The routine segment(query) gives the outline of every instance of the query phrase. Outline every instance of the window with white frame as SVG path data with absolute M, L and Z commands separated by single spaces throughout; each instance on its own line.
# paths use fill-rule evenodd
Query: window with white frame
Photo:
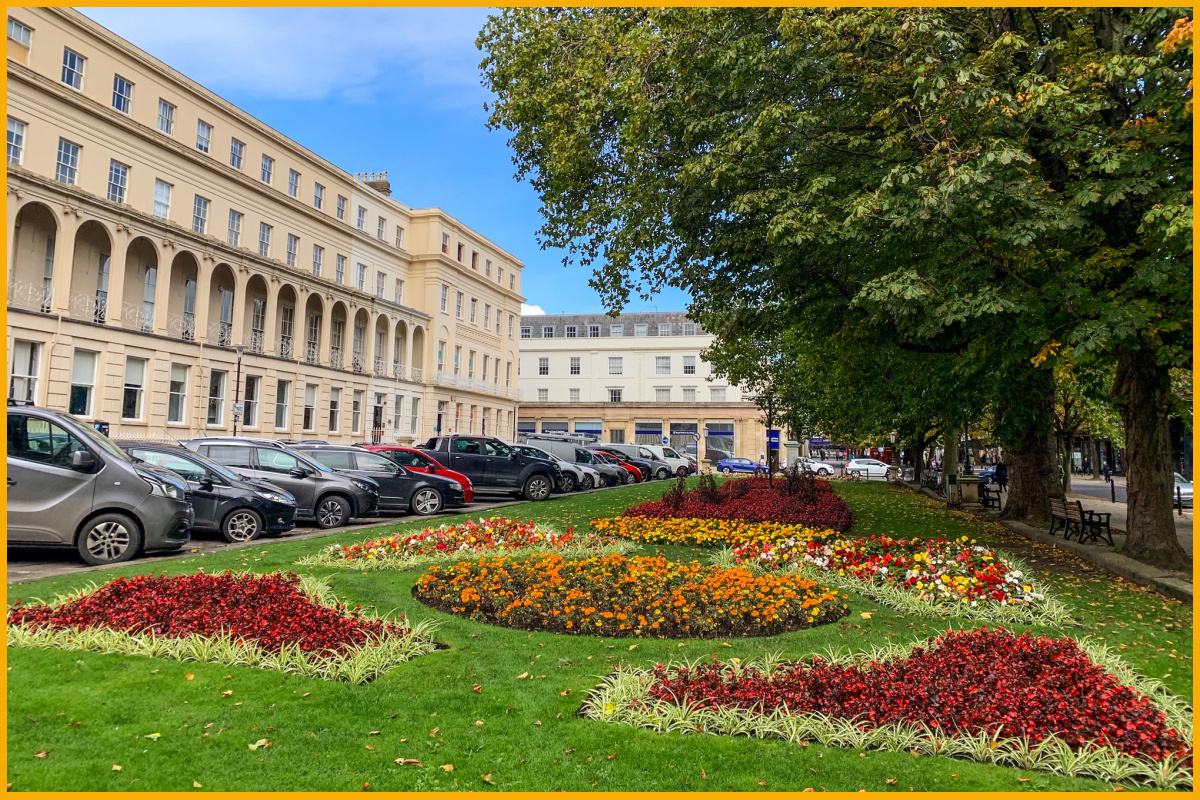
M 325 193 L 325 187 L 318 183 L 314 183 L 314 208 L 318 210 L 323 209 L 323 205 Z
M 581 375 L 581 357 L 570 357 L 569 366 L 569 375 Z
M 257 412 L 261 379 L 257 376 L 246 376 L 243 394 L 243 424 L 246 429 L 256 429 L 258 422 Z
M 70 391 L 68 401 L 68 413 L 86 418 L 92 416 L 93 397 L 96 373 L 97 353 L 90 351 L 76 349 L 73 354 Z
M 110 168 L 107 195 L 107 199 L 111 202 L 119 204 L 125 203 L 127 192 L 129 167 L 114 160 L 110 160 Z
M 362 408 L 364 392 L 361 390 L 354 390 L 352 396 L 352 434 L 360 434 L 362 430 Z
M 14 340 L 10 373 L 9 397 L 16 400 L 32 403 L 38 401 L 38 387 L 40 367 L 41 344 L 28 341 Z
M 404 302 L 404 298 L 405 280 L 398 278 L 395 279 L 394 294 L 394 302 L 402 305 Z
M 207 227 L 209 207 L 209 200 L 199 195 L 195 195 L 194 199 L 192 229 L 195 233 L 205 234 L 207 231 Z
M 510 275 L 509 280 L 509 286 L 510 290 L 515 290 L 515 275 Z
M 32 30 L 27 26 L 23 24 L 11 17 L 8 17 L 8 38 L 27 49 L 31 47 Z
M 683 375 L 696 375 L 696 356 L 692 355 L 686 355 L 682 357 L 683 359 Z
M 510 314 L 508 315 L 507 336 L 509 339 L 513 338 L 514 322 L 514 315 Z M 497 312 L 497 324 L 499 327 L 499 312 Z M 496 331 L 499 333 L 499 330 Z
M 545 376 L 549 374 L 549 361 L 548 357 L 540 357 L 538 360 L 538 374 L 541 376 Z
M 295 266 L 297 262 L 299 238 L 295 235 L 289 233 L 286 240 L 286 253 L 285 258 L 288 266 Z
M 161 98 L 158 103 L 157 120 L 157 127 L 159 131 L 169 136 L 173 136 L 175 120 L 175 115 L 176 107 L 172 104 Z
M 367 270 L 366 265 L 360 263 L 357 264 L 356 287 L 359 291 L 365 291 L 365 285 Z
M 473 324 L 476 322 L 477 312 L 477 299 L 471 297 L 470 303 L 469 322 Z
M 264 183 L 270 185 L 273 181 L 274 167 L 275 163 L 274 159 L 264 154 L 261 160 L 260 180 Z
M 522 326 L 520 330 L 520 339 L 528 339 L 532 338 L 532 327 L 528 326 Z
M 616 324 L 614 325 L 610 325 L 610 337 L 620 337 L 624 335 L 624 328 L 623 324 Z
M 439 339 L 436 354 L 436 368 L 438 372 L 444 371 L 444 355 L 447 342 Z
M 26 132 L 26 124 L 9 116 L 7 120 L 7 164 L 22 164 Z
M 68 48 L 64 48 L 62 75 L 62 82 L 73 89 L 81 91 L 82 87 L 85 63 L 86 59 Z
M 121 416 L 122 420 L 138 421 L 142 420 L 147 360 L 130 356 L 126 360 L 125 378 L 123 388 Z
M 555 331 L 554 326 L 542 326 L 542 338 L 554 338 Z
M 465 246 L 461 243 L 458 243 L 456 250 L 456 260 L 461 263 L 464 259 Z
M 213 369 L 210 374 L 209 389 L 206 417 L 206 422 L 208 426 L 221 427 L 224 423 L 225 397 L 227 372 Z
M 291 382 L 286 380 L 278 380 L 275 401 L 275 409 L 274 426 L 276 430 L 286 430 L 288 426 L 289 415 Z
M 569 401 L 572 403 L 576 403 L 580 402 L 580 389 L 576 388 L 569 388 Z
M 258 251 L 261 256 L 269 257 L 270 253 L 272 230 L 272 226 L 265 223 L 260 223 L 258 247 Z
M 313 245 L 312 266 L 312 274 L 319 277 L 322 271 L 324 248 L 318 245 Z
M 503 283 L 503 277 L 504 271 L 503 267 L 497 267 L 497 279 L 498 283 Z
M 726 387 L 710 387 L 710 402 L 726 402 Z
M 393 433 L 398 436 L 402 434 L 403 412 L 403 396 L 398 394 L 394 397 L 393 410 Z
M 492 262 L 488 259 L 485 259 L 485 276 L 490 277 L 491 273 Z
M 620 388 L 611 388 L 608 390 L 609 396 L 609 403 L 618 403 L 622 402 L 622 396 L 623 390 Z
M 409 433 L 416 435 L 419 431 L 419 414 L 420 398 L 412 397 L 410 404 L 410 428 Z
M 386 238 L 386 219 L 383 217 L 378 217 L 377 222 L 377 237 L 380 241 L 384 241 Z
M 336 216 L 338 220 L 345 221 L 346 217 L 347 198 L 339 195 L 336 202 Z
M 386 277 L 385 273 L 381 272 L 377 272 L 376 279 L 375 294 L 377 298 L 381 299 L 385 298 Z
M 76 184 L 79 162 L 80 147 L 60 137 L 58 146 L 56 170 L 56 180 L 65 184 Z
M 461 374 L 462 346 L 456 346 L 454 350 L 453 363 L 453 371 L 455 375 Z
M 365 230 L 365 224 L 367 209 L 360 205 L 357 210 L 357 216 L 356 227 L 360 230 Z
M 623 357 L 608 357 L 608 375 L 623 375 Z
M 153 212 L 154 216 L 164 219 L 169 218 L 170 211 L 172 190 L 173 188 L 171 184 L 165 182 L 160 179 L 156 179 Z
M 461 292 L 456 292 L 456 297 L 455 314 L 456 318 L 460 319 L 462 318 L 464 294 Z
M 475 374 L 474 367 L 476 356 L 476 351 L 472 350 L 468 354 L 468 377 L 473 379 Z
M 342 285 L 344 282 L 346 260 L 346 256 L 340 254 L 336 256 L 335 277 L 335 282 Z
M 168 388 L 167 423 L 179 424 L 185 422 L 187 407 L 186 402 L 189 372 L 188 366 L 181 364 L 171 364 Z
M 403 248 L 404 244 L 404 227 L 397 225 L 396 227 L 395 242 L 395 246 L 398 248 Z
M 240 171 L 243 167 L 245 150 L 245 144 L 236 138 L 231 139 L 230 158 L 229 162 L 231 167 Z
M 589 325 L 588 330 L 588 338 L 599 338 L 601 335 L 601 325 Z
M 655 356 L 655 375 L 671 375 L 671 356 Z
M 341 389 L 335 387 L 330 390 L 329 412 L 328 419 L 328 429 L 330 433 L 338 433 L 340 426 L 340 409 Z
M 448 295 L 449 289 L 448 285 L 443 284 L 441 287 L 440 298 L 440 311 L 444 313 L 447 311 Z
M 565 338 L 577 338 L 578 327 L 574 325 L 569 325 L 565 327 Z
M 485 304 L 484 307 L 483 322 L 483 326 L 485 329 L 490 328 L 491 308 L 490 304 Z
M 672 334 L 673 326 L 671 322 L 661 322 L 657 324 L 657 336 L 669 336 Z
M 133 84 L 124 78 L 118 75 L 114 75 L 114 82 L 112 102 L 113 108 L 127 115 L 131 113 Z
M 316 403 L 318 386 L 314 384 L 306 384 L 305 388 L 303 414 L 302 415 L 302 427 L 305 432 L 311 432 L 316 430 Z
M 213 128 L 211 125 L 203 121 L 198 121 L 197 126 L 197 136 L 196 147 L 200 152 L 209 153 L 211 149 L 211 143 Z
M 227 239 L 228 244 L 235 246 L 240 246 L 240 241 L 242 230 L 244 215 L 237 211 L 231 209 L 229 213 Z
M 648 335 L 648 324 L 644 323 L 636 323 L 634 326 L 634 337 L 643 337 Z
M 443 233 L 441 237 L 441 252 L 445 254 L 449 254 L 449 235 Z
M 544 388 L 540 388 L 537 390 L 538 396 L 538 402 L 548 402 L 548 389 Z
M 655 402 L 671 402 L 671 391 L 670 387 L 655 387 Z
M 300 175 L 295 169 L 289 169 L 288 180 L 288 195 L 298 199 L 300 187 Z
M 472 270 L 478 271 L 478 252 L 472 250 L 470 262 Z
M 696 403 L 696 387 L 682 387 L 682 401 L 688 403 Z
M 696 324 L 691 322 L 683 322 L 682 325 L 682 335 L 689 336 L 696 334 Z

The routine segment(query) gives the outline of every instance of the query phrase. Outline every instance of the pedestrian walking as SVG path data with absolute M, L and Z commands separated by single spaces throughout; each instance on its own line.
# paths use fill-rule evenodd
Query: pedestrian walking
M 1111 467 L 1108 463 L 1105 463 L 1102 474 L 1106 483 L 1111 483 L 1112 472 Z
M 1008 480 L 1008 468 L 1001 458 L 995 465 L 995 476 L 1000 492 L 1006 492 Z

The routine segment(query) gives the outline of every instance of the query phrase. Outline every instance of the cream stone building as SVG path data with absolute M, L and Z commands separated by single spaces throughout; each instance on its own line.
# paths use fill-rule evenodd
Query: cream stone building
M 438 208 L 413 209 L 391 198 L 387 173 L 350 175 L 75 11 L 65 8 L 11 8 L 8 20 L 7 184 L 8 230 L 7 335 L 10 398 L 64 410 L 108 426 L 113 437 L 175 439 L 235 431 L 251 435 L 298 439 L 420 441 L 439 430 L 512 435 L 515 424 L 522 262 Z
M 598 436 L 609 442 L 665 444 L 704 460 L 716 460 L 727 455 L 758 459 L 767 446 L 762 411 L 735 385 L 715 376 L 700 354 L 714 339 L 683 312 L 648 312 L 618 315 L 525 315 L 520 322 L 521 404 L 517 433 L 578 433 Z

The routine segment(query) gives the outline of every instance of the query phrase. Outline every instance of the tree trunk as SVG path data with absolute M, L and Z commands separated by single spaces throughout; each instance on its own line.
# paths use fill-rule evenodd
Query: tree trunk
M 1093 433 L 1091 437 L 1092 457 L 1091 461 L 1092 475 L 1093 479 L 1098 480 L 1101 478 L 1101 470 L 1100 459 L 1101 455 L 1099 439 Z
M 1049 522 L 1049 497 L 1063 497 L 1062 486 L 1057 467 L 1057 438 L 1053 430 L 1053 405 L 1054 391 L 1053 376 L 1044 371 L 1035 370 L 1023 377 L 1022 386 L 1026 391 L 1019 405 L 1008 410 L 1006 441 L 1002 441 L 1008 464 L 1009 490 L 1006 504 L 1001 514 L 1002 519 L 1026 520 L 1040 524 Z
M 1071 491 L 1072 485 L 1073 449 L 1067 442 L 1073 442 L 1073 437 L 1070 437 L 1066 442 L 1059 440 L 1059 452 L 1060 464 L 1063 470 L 1062 485 L 1064 495 Z
M 941 482 L 947 485 L 947 476 L 951 474 L 958 474 L 959 446 L 959 438 L 960 432 L 958 428 L 951 428 L 944 436 L 944 449 L 941 474 Z
M 1113 391 L 1124 423 L 1126 447 L 1123 464 L 1127 485 L 1127 537 L 1123 550 L 1125 554 L 1142 562 L 1165 568 L 1191 571 L 1190 559 L 1179 543 L 1172 512 L 1173 473 L 1168 418 L 1170 395 L 1169 368 L 1155 364 L 1153 356 L 1143 351 L 1124 350 L 1119 353 Z

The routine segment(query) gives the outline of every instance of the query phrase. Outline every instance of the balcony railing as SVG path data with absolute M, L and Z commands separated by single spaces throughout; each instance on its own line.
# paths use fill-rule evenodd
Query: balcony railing
M 379 377 L 386 377 L 388 374 L 384 358 L 380 356 L 375 356 L 373 360 L 373 370 L 375 375 Z
M 46 281 L 14 281 L 10 283 L 8 295 L 8 305 L 14 307 L 49 313 L 52 307 L 52 290 L 50 282 Z
M 319 351 L 319 343 L 310 341 L 306 343 L 304 359 L 306 363 L 313 364 L 320 364 Z
M 423 369 L 416 367 L 411 367 L 409 370 L 409 380 L 414 383 L 423 383 Z
M 195 337 L 195 321 L 194 314 L 190 313 L 182 314 L 169 314 L 167 320 L 167 331 L 169 335 L 177 337 L 186 341 L 194 341 Z
M 102 324 L 106 321 L 107 307 L 107 293 L 97 292 L 93 295 L 72 292 L 69 299 L 69 315 L 76 319 L 86 319 Z
M 443 371 L 431 374 L 431 382 L 438 385 L 513 399 L 517 399 L 519 395 L 518 391 L 511 388 L 499 386 L 499 384 L 448 373 Z
M 288 335 L 281 335 L 279 340 L 278 353 L 279 357 L 287 359 L 293 358 L 293 338 Z
M 391 374 L 394 380 L 406 380 L 406 374 L 405 365 L 398 362 L 393 362 L 391 369 Z
M 331 348 L 329 363 L 330 367 L 336 369 L 343 369 L 343 353 L 341 348 L 333 347 L 335 348 Z
M 252 329 L 246 343 L 248 349 L 255 354 L 263 354 L 265 351 L 265 331 L 257 329 Z
M 143 304 L 133 304 L 127 303 L 122 305 L 121 320 L 123 328 L 138 330 L 145 333 L 153 332 L 154 320 L 153 308 L 148 310 Z
M 233 334 L 232 323 L 224 320 L 208 324 L 207 336 L 209 343 L 217 346 L 226 347 L 232 347 Z
M 354 352 L 352 355 L 352 370 L 357 373 L 361 373 L 365 372 L 366 363 L 364 355 L 360 352 Z

